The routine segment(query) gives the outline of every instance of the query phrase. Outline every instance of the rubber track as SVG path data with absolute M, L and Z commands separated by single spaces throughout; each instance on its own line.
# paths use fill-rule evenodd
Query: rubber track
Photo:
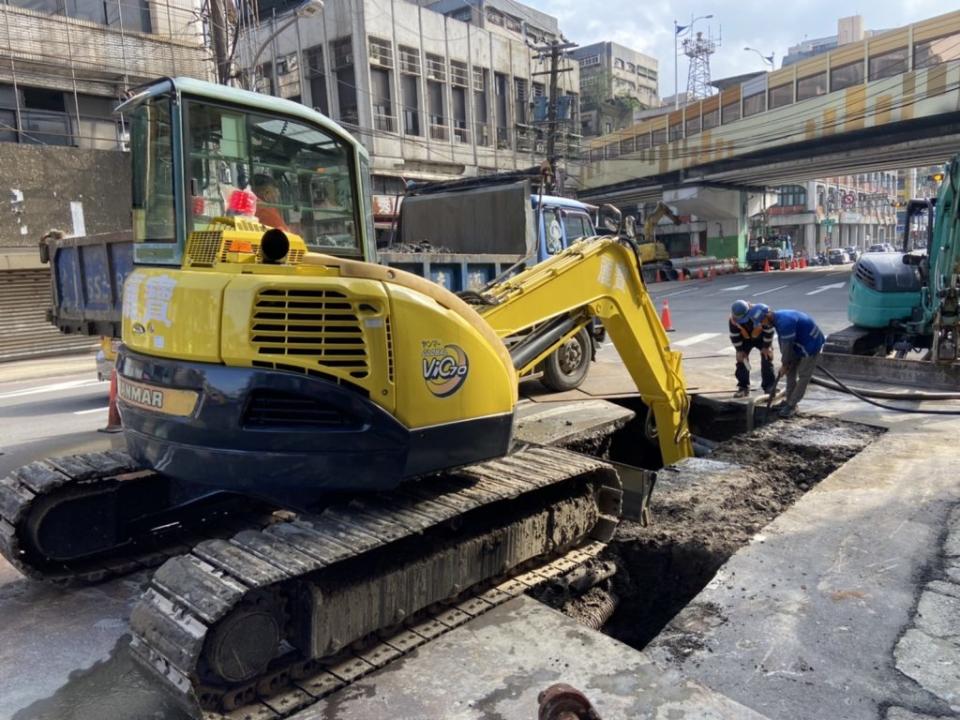
M 43 497 L 62 490 L 69 486 L 87 485 L 118 477 L 141 469 L 126 452 L 106 451 L 53 458 L 33 462 L 19 468 L 0 481 L 0 552 L 15 568 L 28 577 L 57 582 L 97 582 L 141 568 L 160 564 L 170 553 L 131 559 L 118 558 L 81 573 L 66 571 L 60 574 L 43 571 L 25 562 L 19 539 L 20 527 L 31 505 Z
M 597 497 L 600 516 L 589 537 L 604 544 L 611 538 L 619 520 L 622 492 L 615 470 L 600 460 L 556 448 L 529 447 L 506 457 L 474 465 L 387 492 L 326 509 L 320 516 L 303 516 L 291 522 L 272 525 L 261 531 L 245 530 L 228 541 L 212 540 L 199 543 L 190 553 L 167 561 L 154 575 L 149 588 L 131 614 L 132 648 L 136 654 L 186 698 L 191 697 L 207 633 L 244 599 L 265 592 L 411 536 L 416 535 L 485 505 L 517 498 L 575 478 L 596 475 L 603 479 Z
M 453 603 L 421 612 L 402 628 L 323 661 L 300 662 L 278 671 L 276 681 L 269 683 L 277 688 L 276 692 L 229 712 L 203 711 L 203 720 L 283 720 L 399 659 L 416 649 L 506 602 L 536 588 L 552 579 L 560 577 L 600 555 L 606 543 L 594 541 L 571 551 L 557 559 L 492 586 L 473 592 Z

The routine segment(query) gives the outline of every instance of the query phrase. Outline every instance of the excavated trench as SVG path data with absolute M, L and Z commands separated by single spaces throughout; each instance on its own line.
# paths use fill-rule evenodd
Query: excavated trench
M 614 561 L 617 573 L 580 596 L 563 586 L 548 586 L 537 593 L 537 599 L 637 649 L 643 648 L 704 588 L 728 558 L 814 486 L 861 451 L 884 431 L 876 427 L 806 416 L 768 424 L 748 434 L 733 435 L 731 423 L 719 423 L 712 434 L 711 412 L 692 413 L 692 424 L 697 434 L 718 443 L 710 455 L 659 470 L 651 501 L 651 523 L 647 526 L 626 515 L 601 561 Z M 647 442 L 637 442 L 637 427 L 628 425 L 603 450 L 607 460 L 648 467 L 659 458 Z

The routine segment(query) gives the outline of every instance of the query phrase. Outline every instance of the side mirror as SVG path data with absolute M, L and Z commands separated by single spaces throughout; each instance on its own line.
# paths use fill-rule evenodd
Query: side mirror
M 607 231 L 611 233 L 616 233 L 620 230 L 622 218 L 622 214 L 619 209 L 609 204 L 605 204 L 600 207 L 599 214 L 599 224 Z

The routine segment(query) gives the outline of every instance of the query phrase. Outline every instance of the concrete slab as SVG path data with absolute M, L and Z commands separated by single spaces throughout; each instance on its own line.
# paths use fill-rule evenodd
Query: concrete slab
M 955 432 L 910 431 L 895 424 L 894 429 L 819 484 L 732 557 L 709 584 L 645 650 L 653 659 L 772 718 L 854 720 L 881 718 L 888 706 L 937 717 L 960 717 L 957 639 L 941 636 L 958 626 L 952 597 L 935 591 L 923 592 L 924 579 L 945 581 L 945 530 L 952 509 L 960 504 L 960 484 L 956 471 L 960 461 Z
M 641 718 L 761 720 L 762 715 L 688 680 L 675 670 L 659 668 L 643 655 L 608 637 L 571 622 L 568 618 L 527 597 L 519 597 L 422 647 L 398 661 L 294 716 L 298 720 L 394 720 L 398 718 L 443 718 L 447 720 L 528 720 L 536 716 L 538 692 L 557 682 L 569 683 L 586 694 L 602 718 Z
M 550 444 L 565 445 L 599 434 L 607 434 L 621 427 L 635 416 L 633 411 L 610 402 L 594 399 L 586 399 L 577 402 L 545 403 L 522 402 L 518 408 L 515 429 L 515 440 L 544 445 Z

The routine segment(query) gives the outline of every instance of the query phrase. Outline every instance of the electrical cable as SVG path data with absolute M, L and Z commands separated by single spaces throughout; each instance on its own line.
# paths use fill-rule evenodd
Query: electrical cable
M 904 408 L 882 403 L 868 397 L 863 393 L 845 384 L 829 371 L 822 367 L 818 367 L 817 371 L 824 373 L 835 383 L 841 388 L 839 391 L 852 395 L 862 401 L 880 408 L 897 412 L 913 414 L 926 414 L 950 416 L 960 416 L 960 410 L 927 409 L 913 408 Z M 814 384 L 821 385 L 817 378 L 812 378 L 811 380 Z

